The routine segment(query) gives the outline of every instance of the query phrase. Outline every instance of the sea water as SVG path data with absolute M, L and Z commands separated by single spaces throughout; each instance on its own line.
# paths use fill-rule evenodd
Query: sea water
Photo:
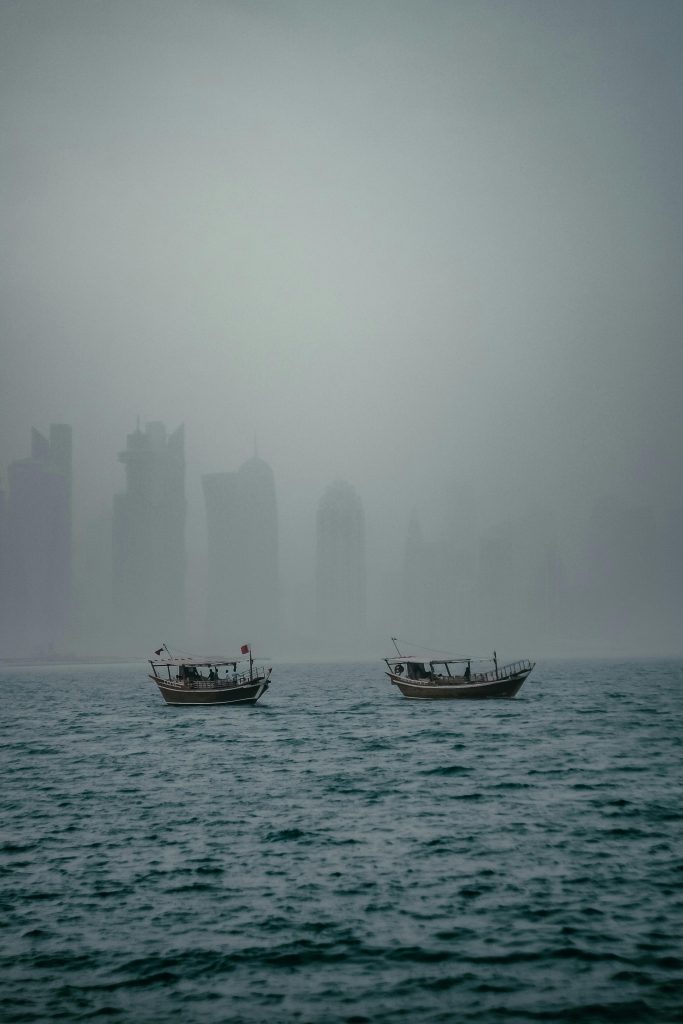
M 666 1021 L 678 1019 L 683 1008 L 683 877 L 681 773 L 683 742 L 683 662 L 541 662 L 514 701 L 406 701 L 375 664 L 274 665 L 272 686 L 256 707 L 168 707 L 146 675 L 145 665 L 1 669 L 0 1018 L 4 1022 L 102 1019 L 141 1022 L 391 1022 Z

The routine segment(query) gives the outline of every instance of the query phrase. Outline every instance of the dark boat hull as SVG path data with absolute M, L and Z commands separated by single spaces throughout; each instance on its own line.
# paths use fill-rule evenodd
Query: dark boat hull
M 450 684 L 447 679 L 443 681 L 425 680 L 411 680 L 387 672 L 392 683 L 397 686 L 402 694 L 409 699 L 489 699 L 514 698 L 531 671 L 531 669 L 500 679 L 467 683 L 463 682 Z
M 248 683 L 226 687 L 209 686 L 198 684 L 174 684 L 155 676 L 150 676 L 157 686 L 167 704 L 178 705 L 254 704 L 268 688 L 268 680 L 263 678 Z

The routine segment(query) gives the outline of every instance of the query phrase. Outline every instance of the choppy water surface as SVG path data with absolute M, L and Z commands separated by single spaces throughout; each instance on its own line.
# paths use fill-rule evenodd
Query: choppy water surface
M 6 1022 L 64 1020 L 242 1022 L 629 1021 L 677 1020 L 683 1001 L 683 865 L 680 773 L 683 730 L 683 663 L 540 663 L 515 701 L 410 702 L 389 686 L 378 665 L 276 666 L 272 688 L 255 708 L 168 708 L 139 666 L 0 670 L 2 784 L 0 1018 Z

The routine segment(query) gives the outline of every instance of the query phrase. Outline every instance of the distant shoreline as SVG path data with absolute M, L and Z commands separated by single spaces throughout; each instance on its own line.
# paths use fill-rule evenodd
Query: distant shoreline
M 0 657 L 0 667 L 51 667 L 125 665 L 145 665 L 149 660 L 149 656 L 80 656 L 72 655 L 61 657 Z M 589 662 L 678 661 L 683 659 L 683 652 L 664 652 L 660 653 L 626 654 L 597 653 L 572 654 L 539 655 L 537 660 L 541 665 L 545 662 L 591 663 Z M 337 658 L 304 656 L 297 658 L 288 656 L 277 658 L 256 658 L 255 661 L 273 663 L 281 665 L 375 665 L 384 659 L 380 657 Z

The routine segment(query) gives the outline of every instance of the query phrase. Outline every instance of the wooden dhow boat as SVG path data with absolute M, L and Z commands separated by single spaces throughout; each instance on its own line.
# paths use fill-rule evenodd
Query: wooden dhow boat
M 208 658 L 174 657 L 164 644 L 149 662 L 151 669 L 149 677 L 157 686 L 167 704 L 180 705 L 236 704 L 255 704 L 269 687 L 272 668 L 265 670 L 255 668 L 250 646 L 244 645 L 239 658 Z M 248 668 L 241 666 L 247 659 L 248 655 Z
M 499 666 L 496 652 L 493 657 L 494 668 L 486 671 L 472 672 L 473 658 L 414 655 L 401 655 L 397 648 L 397 656 L 384 659 L 387 666 L 387 674 L 392 684 L 396 686 L 405 697 L 412 699 L 482 699 L 515 697 L 536 664 L 526 659 Z

